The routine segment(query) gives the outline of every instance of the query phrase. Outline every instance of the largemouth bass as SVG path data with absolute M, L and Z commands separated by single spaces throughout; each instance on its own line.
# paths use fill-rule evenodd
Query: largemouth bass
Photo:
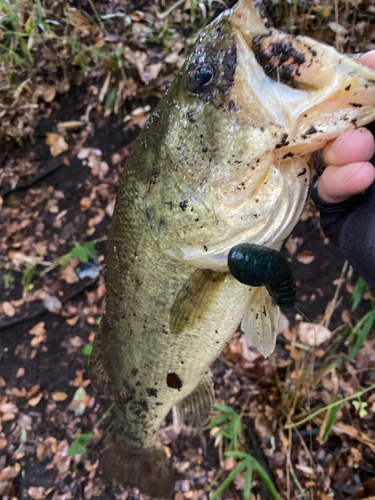
M 240 325 L 253 344 L 267 357 L 274 349 L 279 310 L 264 287 L 248 287 L 238 282 L 228 271 L 227 255 L 233 246 L 242 243 L 254 243 L 278 250 L 299 219 L 309 193 L 313 152 L 347 130 L 366 124 L 375 119 L 375 72 L 326 46 L 306 37 L 286 35 L 272 28 L 264 13 L 251 0 L 240 0 L 234 8 L 223 13 L 203 31 L 182 68 L 134 144 L 121 179 L 108 242 L 106 311 L 95 339 L 91 365 L 91 381 L 99 394 L 116 402 L 115 430 L 102 462 L 108 474 L 128 486 L 134 486 L 155 497 L 170 497 L 171 478 L 165 453 L 158 441 L 158 429 L 172 407 L 176 405 L 182 422 L 191 427 L 204 425 L 210 415 L 214 397 L 212 382 L 208 370 Z

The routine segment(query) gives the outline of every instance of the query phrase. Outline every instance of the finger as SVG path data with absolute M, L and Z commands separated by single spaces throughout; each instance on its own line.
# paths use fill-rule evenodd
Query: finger
M 362 55 L 358 58 L 358 62 L 373 69 L 375 69 L 375 50 L 372 50 Z
M 327 167 L 320 178 L 318 184 L 318 192 L 320 197 L 324 200 L 330 203 L 336 203 L 344 201 L 352 196 L 360 193 L 368 188 L 375 181 L 375 169 L 371 163 L 367 162 L 357 162 L 340 167 L 333 165 Z
M 370 131 L 364 128 L 360 128 L 341 134 L 338 138 L 328 143 L 322 150 L 322 160 L 325 165 L 345 165 L 356 162 L 368 162 L 372 157 L 375 150 L 375 144 L 374 137 Z

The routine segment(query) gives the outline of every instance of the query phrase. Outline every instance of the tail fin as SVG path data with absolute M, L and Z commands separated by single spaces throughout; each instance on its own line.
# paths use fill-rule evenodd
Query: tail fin
M 122 440 L 117 440 L 113 435 L 103 454 L 100 465 L 101 468 L 108 479 L 113 479 L 118 483 L 126 487 L 136 487 L 143 493 L 157 499 L 171 500 L 174 488 L 174 482 L 171 464 L 163 448 L 138 449 L 131 446 Z

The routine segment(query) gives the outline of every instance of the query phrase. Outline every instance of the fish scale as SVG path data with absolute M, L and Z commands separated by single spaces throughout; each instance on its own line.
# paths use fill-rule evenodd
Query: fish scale
M 176 405 L 181 421 L 188 426 L 203 426 L 210 414 L 214 396 L 208 370 L 239 326 L 262 354 L 269 357 L 275 346 L 279 309 L 265 287 L 249 287 L 238 282 L 228 272 L 228 254 L 233 247 L 246 243 L 271 247 L 278 250 L 299 219 L 308 197 L 314 152 L 343 132 L 368 123 L 375 118 L 375 73 L 326 46 L 306 37 L 294 37 L 274 30 L 261 10 L 251 0 L 241 0 L 234 8 L 223 13 L 201 34 L 183 66 L 133 146 L 121 179 L 109 236 L 106 264 L 106 311 L 94 342 L 91 364 L 91 381 L 99 394 L 116 402 L 114 430 L 100 463 L 108 476 L 158 498 L 170 498 L 173 490 L 173 479 L 169 461 L 158 440 L 158 429 L 171 408 Z

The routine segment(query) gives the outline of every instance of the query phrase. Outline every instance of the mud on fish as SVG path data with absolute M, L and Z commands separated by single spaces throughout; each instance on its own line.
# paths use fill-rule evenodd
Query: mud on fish
M 368 123 L 375 118 L 375 72 L 326 46 L 306 37 L 287 35 L 272 28 L 262 9 L 250 0 L 240 0 L 234 8 L 223 13 L 201 34 L 182 68 L 139 136 L 126 163 L 120 184 L 108 242 L 106 311 L 95 339 L 91 367 L 91 380 L 98 394 L 116 402 L 114 432 L 102 459 L 102 465 L 108 475 L 127 486 L 135 486 L 152 496 L 169 498 L 174 487 L 168 460 L 158 440 L 159 427 L 171 408 L 176 405 L 181 422 L 190 427 L 203 426 L 210 415 L 214 400 L 213 385 L 208 370 L 239 326 L 265 357 L 274 349 L 279 308 L 265 286 L 248 286 L 236 280 L 228 271 L 228 254 L 235 245 L 253 244 L 278 250 L 299 219 L 309 193 L 313 153 L 343 132 Z

